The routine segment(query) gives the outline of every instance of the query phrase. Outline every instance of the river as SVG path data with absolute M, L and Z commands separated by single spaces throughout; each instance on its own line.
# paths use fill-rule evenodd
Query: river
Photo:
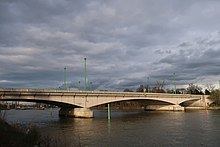
M 128 147 L 164 146 L 220 146 L 220 111 L 210 110 L 202 110 L 179 112 L 160 112 L 152 111 L 148 112 L 140 111 L 111 111 L 111 121 L 108 123 L 107 116 L 107 112 L 103 110 L 97 110 L 94 112 L 95 118 L 90 119 L 70 118 L 58 118 L 58 109 L 49 109 L 47 110 L 6 110 L 6 119 L 8 123 L 33 124 L 38 126 L 42 135 L 49 139 L 53 146 L 63 146 L 70 147 L 74 146 L 91 147 L 119 147 L 123 146 Z

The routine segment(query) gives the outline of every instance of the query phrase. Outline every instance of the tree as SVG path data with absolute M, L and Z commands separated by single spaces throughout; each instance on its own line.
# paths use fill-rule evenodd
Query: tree
M 207 88 L 205 91 L 205 95 L 210 95 L 211 93 Z
M 215 101 L 213 102 L 218 105 L 220 104 L 220 90 L 216 89 L 217 90 L 213 90 L 210 94 L 209 98 Z
M 159 90 L 163 89 L 164 85 L 165 85 L 165 81 L 163 80 L 159 81 L 157 81 L 156 84 L 157 89 L 161 89 Z
M 203 94 L 202 89 L 202 88 L 197 85 L 195 85 L 192 83 L 188 85 L 190 86 L 187 88 L 187 93 L 190 94 L 202 95 Z
M 210 92 L 212 92 L 215 88 L 216 87 L 211 84 L 206 84 L 207 90 Z
M 166 91 L 166 93 L 172 94 L 173 92 L 171 89 L 167 88 Z
M 136 92 L 143 92 L 147 89 L 142 85 L 140 85 L 136 90 Z
M 133 92 L 133 91 L 127 88 L 123 90 L 125 91 L 123 92 Z
M 152 90 L 152 92 L 157 93 L 165 93 L 165 90 L 163 88 L 165 84 L 165 81 L 163 80 L 159 81 L 158 82 L 157 80 L 156 85 Z

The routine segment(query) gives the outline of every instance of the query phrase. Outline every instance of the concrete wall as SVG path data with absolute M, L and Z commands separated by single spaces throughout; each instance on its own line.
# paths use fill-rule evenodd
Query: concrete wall
M 147 105 L 145 108 L 145 110 L 152 111 L 184 111 L 185 110 L 183 106 L 182 108 L 180 105 Z
M 185 102 L 186 107 L 207 107 L 212 103 L 214 102 L 212 100 L 208 98 L 208 95 L 203 95 L 201 99 L 196 101 L 193 101 Z

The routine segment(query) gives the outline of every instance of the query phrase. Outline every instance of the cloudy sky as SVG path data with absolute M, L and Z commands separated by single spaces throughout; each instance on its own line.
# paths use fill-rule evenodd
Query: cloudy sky
M 217 85 L 220 78 L 220 1 L 216 0 L 122 0 L 109 0 L 107 1 L 101 0 L 0 0 L 0 87 L 27 88 L 56 88 L 62 86 L 64 77 L 64 67 L 67 66 L 67 83 L 77 87 L 79 80 L 83 87 L 83 74 L 84 58 L 87 57 L 87 83 L 92 82 L 95 89 L 122 90 L 126 88 L 134 89 L 141 84 L 146 85 L 148 76 L 151 86 L 160 80 L 165 80 L 166 86 L 172 86 L 173 73 L 175 73 L 176 84 L 180 87 L 184 87 L 190 83 L 194 83 L 199 85 L 212 84 Z

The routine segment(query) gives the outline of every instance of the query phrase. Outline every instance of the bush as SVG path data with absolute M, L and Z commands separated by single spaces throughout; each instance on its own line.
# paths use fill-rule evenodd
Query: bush
M 219 105 L 220 105 L 220 90 L 213 90 L 210 94 L 209 98 L 213 100 L 214 102 L 214 104 Z

